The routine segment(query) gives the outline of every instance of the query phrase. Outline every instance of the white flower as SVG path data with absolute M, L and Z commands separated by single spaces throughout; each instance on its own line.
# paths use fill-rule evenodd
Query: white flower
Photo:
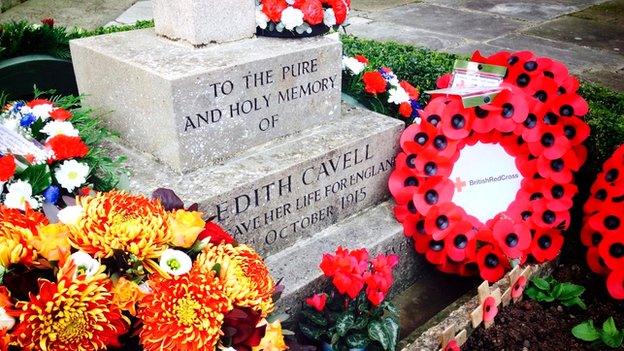
M 26 204 L 28 203 L 30 207 L 34 209 L 38 208 L 40 204 L 37 200 L 32 197 L 32 186 L 27 181 L 19 180 L 7 186 L 7 193 L 5 198 L 4 205 L 9 208 L 24 210 L 26 209 Z
M 83 209 L 79 204 L 74 206 L 68 206 L 62 209 L 57 213 L 57 217 L 60 222 L 67 225 L 71 225 L 76 224 L 82 215 Z
M 168 273 L 176 276 L 185 274 L 191 270 L 192 264 L 191 258 L 185 253 L 179 250 L 171 249 L 166 249 L 160 257 L 159 264 L 162 270 Z
M 343 56 L 342 64 L 343 66 L 343 70 L 347 68 L 350 72 L 351 70 L 352 75 L 357 75 L 361 73 L 366 67 L 365 63 L 359 61 L 353 57 Z
M 393 103 L 399 105 L 404 102 L 409 102 L 410 100 L 409 94 L 400 86 L 395 87 L 389 90 L 389 94 L 388 103 Z
M 3 120 L 3 125 L 8 129 L 12 131 L 16 131 L 18 130 L 20 126 L 19 119 L 13 118 L 8 118 Z
M 53 105 L 52 104 L 42 103 L 43 104 L 38 104 L 31 108 L 29 112 L 33 114 L 37 117 L 44 121 L 48 119 L 50 116 L 50 112 L 51 112 L 55 109 Z M 22 108 L 22 113 L 26 113 Z
M 256 11 L 255 15 L 257 26 L 261 28 L 262 29 L 266 29 L 268 24 L 270 20 L 266 14 L 262 11 L 263 7 L 263 5 L 261 5 L 256 8 Z
M 71 122 L 65 121 L 52 121 L 48 123 L 41 129 L 41 133 L 47 134 L 49 136 L 48 139 L 58 135 L 64 135 L 74 137 L 79 135 L 79 131 L 73 126 Z
M 8 315 L 8 314 L 4 308 L 0 307 L 0 331 L 5 330 L 3 331 L 9 330 L 13 328 L 15 324 L 15 320 L 12 316 Z
M 88 277 L 90 277 L 97 273 L 97 272 L 100 267 L 99 261 L 95 259 L 88 254 L 82 251 L 74 252 L 70 257 L 74 263 L 77 267 L 76 275 L 84 274 Z
M 324 13 L 324 17 L 323 21 L 325 25 L 331 27 L 336 25 L 336 19 L 335 14 L 332 8 L 328 8 L 330 9 L 326 9 Z
M 86 179 L 89 173 L 89 169 L 88 165 L 78 162 L 74 160 L 67 160 L 62 163 L 55 171 L 55 177 L 61 186 L 66 189 L 70 192 L 73 192 L 75 188 L 79 187 L 86 182 Z
M 281 18 L 281 23 L 284 25 L 285 29 L 292 31 L 296 27 L 301 25 L 304 23 L 303 19 L 304 15 L 302 11 L 291 6 L 282 11 Z

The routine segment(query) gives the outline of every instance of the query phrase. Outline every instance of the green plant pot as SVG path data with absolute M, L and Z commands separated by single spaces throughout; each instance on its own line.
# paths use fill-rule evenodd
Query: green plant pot
M 321 344 L 322 351 L 334 351 L 334 350 L 331 344 L 324 342 Z M 353 349 L 349 349 L 349 351 L 363 351 L 366 349 L 364 348 L 351 348 Z
M 9 100 L 27 100 L 33 98 L 33 87 L 36 86 L 38 90 L 44 91 L 55 90 L 56 94 L 67 95 L 77 95 L 78 93 L 74 71 L 71 61 L 61 59 L 47 55 L 26 55 L 0 61 L 0 92 L 7 94 Z

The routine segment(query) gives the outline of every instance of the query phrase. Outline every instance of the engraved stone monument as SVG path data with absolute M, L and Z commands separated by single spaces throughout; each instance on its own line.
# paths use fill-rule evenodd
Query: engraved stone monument
M 387 188 L 387 180 L 394 164 L 402 122 L 368 111 L 341 105 L 341 45 L 338 39 L 330 36 L 301 39 L 252 38 L 254 30 L 246 16 L 253 21 L 252 0 L 181 0 L 173 1 L 154 1 L 156 30 L 147 29 L 75 40 L 70 43 L 79 88 L 89 106 L 108 113 L 105 118 L 110 127 L 121 133 L 123 142 L 112 147 L 112 152 L 127 154 L 132 170 L 130 190 L 149 194 L 157 187 L 171 188 L 188 203 L 195 202 L 241 242 L 251 244 L 264 255 L 276 278 L 284 278 L 285 291 L 278 309 L 283 310 L 300 307 L 300 301 L 317 283 L 321 273 L 318 267 L 323 253 L 335 250 L 337 246 L 366 247 L 372 252 L 395 252 L 401 256 L 397 287 L 412 281 L 421 265 L 392 215 Z M 171 16 L 172 6 L 191 12 L 188 22 Z M 242 27 L 233 18 L 225 24 L 214 18 L 228 13 L 242 16 Z

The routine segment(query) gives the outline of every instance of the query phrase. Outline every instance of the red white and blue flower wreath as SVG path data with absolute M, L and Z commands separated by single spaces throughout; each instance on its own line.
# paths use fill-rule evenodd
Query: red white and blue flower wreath
M 550 261 L 558 255 L 564 240 L 562 233 L 570 224 L 570 211 L 577 188 L 573 183 L 573 175 L 586 160 L 587 150 L 582 144 L 589 134 L 589 126 L 581 119 L 589 110 L 585 100 L 577 94 L 579 83 L 560 62 L 525 51 L 516 53 L 500 52 L 486 58 L 475 52 L 471 61 L 508 67 L 503 84 L 504 90 L 495 96 L 490 104 L 465 109 L 459 96 L 435 95 L 423 111 L 421 123 L 409 126 L 402 135 L 400 141 L 401 150 L 396 159 L 396 165 L 389 181 L 389 187 L 396 203 L 394 211 L 397 220 L 403 224 L 405 235 L 413 239 L 416 251 L 443 272 L 465 275 L 479 274 L 483 279 L 493 282 L 502 278 L 513 262 L 522 264 L 531 259 L 538 262 Z M 523 178 L 519 190 L 507 209 L 483 223 L 453 202 L 454 184 L 449 178 L 462 149 L 480 142 L 498 144 L 515 159 L 515 164 Z M 439 88 L 449 87 L 450 74 L 438 79 Z

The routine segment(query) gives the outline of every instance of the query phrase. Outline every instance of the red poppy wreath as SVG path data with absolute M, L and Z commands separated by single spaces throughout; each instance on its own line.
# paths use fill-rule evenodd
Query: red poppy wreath
M 403 224 L 405 236 L 413 238 L 416 251 L 443 272 L 465 275 L 479 274 L 482 278 L 491 282 L 499 280 L 514 263 L 522 264 L 531 259 L 537 262 L 545 262 L 557 256 L 563 244 L 562 230 L 569 226 L 573 195 L 578 191 L 573 182 L 573 175 L 585 161 L 587 153 L 582 143 L 589 136 L 589 126 L 580 118 L 588 112 L 587 102 L 577 94 L 578 82 L 562 63 L 525 51 L 516 53 L 500 52 L 486 58 L 475 52 L 471 61 L 508 67 L 502 90 L 489 104 L 465 109 L 459 96 L 435 95 L 424 110 L 420 124 L 412 124 L 402 134 L 395 168 L 389 180 L 389 187 L 396 203 L 394 211 L 397 220 Z M 489 177 L 468 182 L 453 174 L 465 153 L 472 153 L 471 161 L 462 165 L 465 170 L 479 171 L 507 160 L 515 174 Z M 509 200 L 485 217 L 480 209 L 491 210 L 503 195 L 495 191 L 478 193 L 482 197 L 477 204 L 471 196 L 459 203 L 458 196 L 468 188 L 476 189 L 502 180 L 517 184 L 509 193 Z M 438 79 L 439 88 L 449 87 L 450 75 Z M 495 150 L 493 158 L 481 153 L 482 149 Z M 465 209 L 472 208 L 479 216 Z
M 607 276 L 607 287 L 611 296 L 616 299 L 624 299 L 624 144 L 616 150 L 611 158 L 604 163 L 602 172 L 598 176 L 591 189 L 591 195 L 584 207 L 585 217 L 581 237 L 582 242 L 588 249 L 586 258 L 590 269 L 596 273 Z

